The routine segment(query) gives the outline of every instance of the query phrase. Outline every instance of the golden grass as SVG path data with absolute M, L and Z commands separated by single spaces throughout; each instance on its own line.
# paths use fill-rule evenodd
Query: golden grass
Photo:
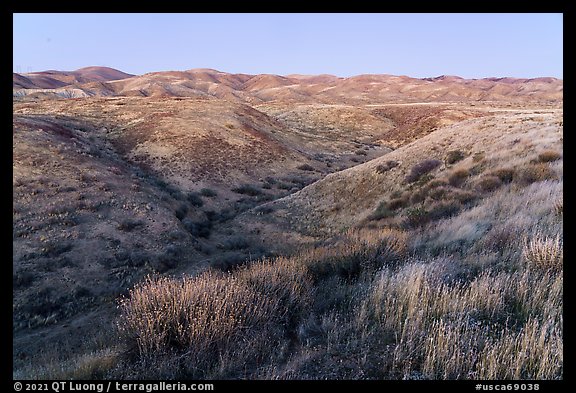
M 530 267 L 542 269 L 562 270 L 563 264 L 563 245 L 559 235 L 552 238 L 537 234 L 532 238 L 524 240 L 523 251 L 523 255 Z
M 122 315 L 120 329 L 137 343 L 139 352 L 145 356 L 164 351 L 172 347 L 186 348 L 198 354 L 209 353 L 214 349 L 227 345 L 230 341 L 247 330 L 260 328 L 271 320 L 277 299 L 262 296 L 237 280 L 229 276 L 206 273 L 197 277 L 176 279 L 163 277 L 159 278 L 149 278 L 131 290 L 129 297 L 122 300 L 120 304 Z

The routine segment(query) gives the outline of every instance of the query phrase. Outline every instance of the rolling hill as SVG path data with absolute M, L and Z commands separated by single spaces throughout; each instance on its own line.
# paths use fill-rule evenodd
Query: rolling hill
M 423 79 L 389 75 L 362 75 L 345 78 L 329 75 L 247 75 L 200 69 L 131 75 L 107 67 L 87 67 L 72 72 L 54 71 L 13 75 L 13 376 L 22 379 L 179 379 L 438 379 L 562 379 L 563 81 L 552 78 L 489 78 L 474 80 L 449 75 Z

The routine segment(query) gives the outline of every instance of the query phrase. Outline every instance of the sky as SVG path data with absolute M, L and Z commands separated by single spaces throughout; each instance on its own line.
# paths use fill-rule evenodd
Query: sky
M 362 74 L 381 74 L 404 75 L 419 78 L 443 75 L 455 75 L 467 78 L 500 77 L 504 76 L 527 78 L 549 76 L 563 79 L 563 14 L 553 14 L 270 14 L 13 14 L 13 72 L 55 70 L 69 71 L 88 66 L 107 66 L 133 74 L 161 71 L 209 68 L 231 73 L 288 75 L 293 74 L 329 74 L 345 77 Z

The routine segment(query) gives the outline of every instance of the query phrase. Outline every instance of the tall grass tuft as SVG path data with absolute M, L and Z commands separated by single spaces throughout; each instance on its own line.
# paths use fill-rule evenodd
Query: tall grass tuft
M 560 236 L 552 237 L 548 237 L 537 234 L 531 238 L 524 240 L 523 251 L 523 255 L 529 266 L 529 267 L 547 270 L 562 270 L 563 266 L 563 245 Z

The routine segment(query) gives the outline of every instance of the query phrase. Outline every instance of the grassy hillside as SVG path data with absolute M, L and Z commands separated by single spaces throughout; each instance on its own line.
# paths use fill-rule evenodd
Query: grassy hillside
M 561 110 L 493 109 L 490 115 L 444 126 L 375 160 L 330 175 L 286 197 L 262 205 L 237 217 L 230 224 L 239 231 L 257 231 L 263 247 L 285 256 L 260 259 L 224 271 L 213 266 L 196 275 L 155 274 L 139 282 L 118 298 L 113 330 L 92 345 L 90 352 L 70 352 L 68 358 L 48 360 L 41 366 L 23 361 L 15 376 L 34 378 L 155 378 L 366 379 L 563 379 L 563 127 Z

